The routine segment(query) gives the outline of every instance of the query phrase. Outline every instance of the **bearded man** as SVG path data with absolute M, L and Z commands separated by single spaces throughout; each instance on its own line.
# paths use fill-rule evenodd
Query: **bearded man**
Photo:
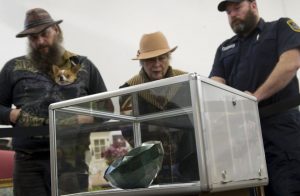
M 90 60 L 83 56 L 77 55 L 66 50 L 62 47 L 63 36 L 59 25 L 63 20 L 54 21 L 46 10 L 39 8 L 35 8 L 27 11 L 23 31 L 16 35 L 16 37 L 27 37 L 29 42 L 28 46 L 29 50 L 27 55 L 15 58 L 6 63 L 0 73 L 0 124 L 9 124 L 13 126 L 21 128 L 48 125 L 48 107 L 50 103 L 106 91 L 106 87 L 100 74 L 96 67 Z M 22 137 L 17 137 L 13 138 L 13 148 L 16 152 L 14 174 L 13 178 L 14 190 L 14 195 L 28 195 L 36 196 L 51 195 L 50 170 L 49 136 L 27 136 L 25 131 Z M 75 66 L 77 67 L 76 78 L 72 83 L 63 86 L 55 82 L 55 76 L 52 71 L 53 65 L 66 69 L 71 69 Z M 87 176 L 85 175 L 84 179 L 77 179 L 83 183 L 78 185 L 78 191 L 87 191 Z M 83 167 L 79 168 L 81 173 L 86 174 L 88 169 L 81 159 Z M 15 108 L 11 109 L 14 104 Z
M 288 108 L 278 109 L 278 104 L 287 105 L 289 98 L 297 97 L 299 93 L 299 86 L 296 74 L 300 66 L 300 29 L 294 21 L 288 18 L 284 18 L 271 22 L 266 22 L 259 16 L 257 4 L 256 0 L 224 0 L 219 3 L 218 10 L 226 12 L 231 27 L 236 35 L 225 41 L 218 47 L 211 72 L 210 77 L 215 80 L 233 87 L 237 89 L 251 93 L 256 97 L 261 111 L 264 107 L 271 108 L 268 113 L 260 116 L 269 178 L 269 184 L 266 190 L 266 195 L 279 196 L 283 196 L 300 195 L 300 114 L 298 108 Z

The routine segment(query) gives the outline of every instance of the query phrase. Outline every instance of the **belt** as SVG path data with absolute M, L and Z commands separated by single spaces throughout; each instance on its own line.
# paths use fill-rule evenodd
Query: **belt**
M 260 118 L 263 118 L 271 116 L 288 110 L 294 108 L 298 107 L 300 104 L 300 94 L 297 95 L 297 96 L 282 100 L 282 101 L 275 103 L 259 109 L 259 112 Z

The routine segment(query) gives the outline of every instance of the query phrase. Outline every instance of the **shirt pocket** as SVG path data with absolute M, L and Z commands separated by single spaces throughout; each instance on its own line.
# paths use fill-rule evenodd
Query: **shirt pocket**
M 256 43 L 253 48 L 253 60 L 252 58 L 254 65 L 259 69 L 260 69 L 261 74 L 267 74 L 271 72 L 278 61 L 279 59 L 277 49 L 277 42 L 275 33 L 270 33 L 266 35 L 261 37 L 261 39 L 257 42 Z
M 238 63 L 237 61 L 239 57 L 238 53 L 239 51 L 237 44 L 235 44 L 235 47 L 230 49 L 228 49 L 224 51 L 222 51 L 221 57 L 221 61 L 224 67 L 225 72 L 225 76 L 227 79 L 230 75 L 234 66 L 234 64 Z M 225 48 L 227 47 L 222 47 Z
M 275 33 L 269 33 L 265 35 L 260 35 L 262 36 L 258 37 L 258 41 L 254 44 L 254 48 L 253 49 L 256 54 L 256 56 L 261 57 L 261 58 L 264 57 L 278 56 L 277 47 L 277 42 Z

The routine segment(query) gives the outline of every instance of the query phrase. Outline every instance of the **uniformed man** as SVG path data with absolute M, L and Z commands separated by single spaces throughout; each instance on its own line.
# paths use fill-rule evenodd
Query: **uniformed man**
M 255 96 L 259 102 L 259 107 L 271 106 L 279 102 L 283 102 L 288 98 L 297 96 L 299 92 L 298 80 L 296 76 L 296 73 L 300 66 L 300 29 L 294 21 L 288 18 L 281 18 L 277 21 L 267 22 L 260 18 L 258 11 L 256 0 L 226 0 L 220 2 L 218 6 L 219 11 L 225 11 L 228 17 L 229 23 L 232 29 L 236 35 L 225 41 L 218 47 L 210 75 L 210 78 L 243 91 L 251 92 Z M 277 113 L 261 119 L 261 123 L 267 162 L 269 178 L 269 184 L 266 190 L 266 195 L 281 196 L 300 195 L 300 114 L 298 109 L 294 108 Z

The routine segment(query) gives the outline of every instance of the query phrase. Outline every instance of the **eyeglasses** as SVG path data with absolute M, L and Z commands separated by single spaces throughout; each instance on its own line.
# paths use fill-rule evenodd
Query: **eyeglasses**
M 150 64 L 154 64 L 158 62 L 164 63 L 168 61 L 169 59 L 169 55 L 165 54 L 166 55 L 162 55 L 157 57 L 141 60 L 144 62 Z

